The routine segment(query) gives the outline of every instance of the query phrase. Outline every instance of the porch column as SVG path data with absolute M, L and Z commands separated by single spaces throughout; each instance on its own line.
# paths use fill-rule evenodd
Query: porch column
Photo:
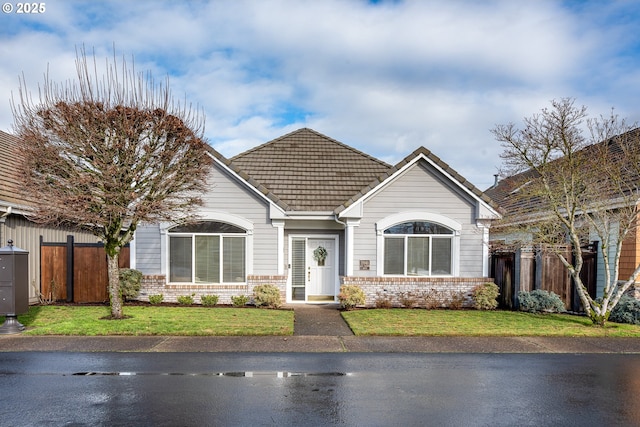
M 285 239 L 284 234 L 284 230 L 285 220 L 272 220 L 272 226 L 277 229 L 277 275 L 284 275 L 284 241 Z
M 346 224 L 345 233 L 345 276 L 353 276 L 354 272 L 354 228 L 360 225 L 360 219 L 346 219 L 345 224 Z
M 489 248 L 490 244 L 489 235 L 489 225 L 480 221 L 476 224 L 480 229 L 482 233 L 482 273 L 484 277 L 489 277 Z

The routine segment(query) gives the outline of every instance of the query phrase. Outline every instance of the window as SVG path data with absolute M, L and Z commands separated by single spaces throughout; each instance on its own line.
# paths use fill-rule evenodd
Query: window
M 413 275 L 418 276 L 449 275 L 453 274 L 453 243 L 454 231 L 440 224 L 423 221 L 412 221 L 394 225 L 384 230 L 384 274 L 393 275 Z
M 201 221 L 193 223 L 177 226 L 169 230 L 169 282 L 206 283 L 218 283 L 245 282 L 246 252 L 246 231 L 239 227 L 226 223 L 213 221 Z

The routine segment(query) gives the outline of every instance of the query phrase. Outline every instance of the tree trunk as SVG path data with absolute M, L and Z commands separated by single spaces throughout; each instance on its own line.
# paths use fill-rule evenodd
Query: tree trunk
M 606 312 L 602 314 L 596 313 L 596 311 L 592 310 L 589 316 L 594 325 L 595 326 L 604 327 L 609 316 L 609 311 Z
M 119 252 L 114 254 L 107 254 L 109 287 L 109 291 L 111 311 L 111 317 L 114 319 L 120 319 L 124 318 L 123 311 L 123 306 L 122 295 L 120 287 L 119 272 Z

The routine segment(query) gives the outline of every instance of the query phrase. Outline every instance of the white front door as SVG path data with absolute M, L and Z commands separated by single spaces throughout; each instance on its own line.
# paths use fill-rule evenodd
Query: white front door
M 308 285 L 307 300 L 319 299 L 320 300 L 327 300 L 329 296 L 331 300 L 335 295 L 335 241 L 332 239 L 307 239 L 307 261 L 309 281 Z
M 315 302 L 326 301 L 334 301 L 336 296 L 337 270 L 337 237 L 293 237 L 291 241 L 291 300 Z

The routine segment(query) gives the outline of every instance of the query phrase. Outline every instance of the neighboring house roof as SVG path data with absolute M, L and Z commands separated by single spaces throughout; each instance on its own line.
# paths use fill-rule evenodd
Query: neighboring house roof
M 503 211 L 510 212 L 522 212 L 528 214 L 545 210 L 549 207 L 548 202 L 540 196 L 518 197 L 518 192 L 530 182 L 539 177 L 537 172 L 531 169 L 503 179 L 483 192 L 498 204 Z M 621 162 L 628 162 L 638 160 L 634 155 L 630 158 L 625 155 L 619 143 L 619 138 L 625 138 L 635 144 L 640 144 L 640 127 L 608 140 L 587 146 L 583 149 L 587 156 L 593 155 L 598 157 L 597 150 L 604 148 L 616 159 Z M 626 183 L 629 188 L 640 190 L 640 182 L 639 169 L 637 165 L 623 164 L 623 170 L 622 182 Z M 602 194 L 602 200 L 608 201 L 619 196 L 617 193 L 609 196 Z
M 247 151 L 232 158 L 230 162 L 267 189 L 280 201 L 284 203 L 289 211 L 322 212 L 331 212 L 366 187 L 379 176 L 387 173 L 391 166 L 382 161 L 308 128 L 302 128 Z
M 20 194 L 20 188 L 19 177 L 17 171 L 17 158 L 18 160 L 17 150 L 20 140 L 16 137 L 6 132 L 0 131 L 0 205 L 23 207 L 30 205 L 26 199 Z

